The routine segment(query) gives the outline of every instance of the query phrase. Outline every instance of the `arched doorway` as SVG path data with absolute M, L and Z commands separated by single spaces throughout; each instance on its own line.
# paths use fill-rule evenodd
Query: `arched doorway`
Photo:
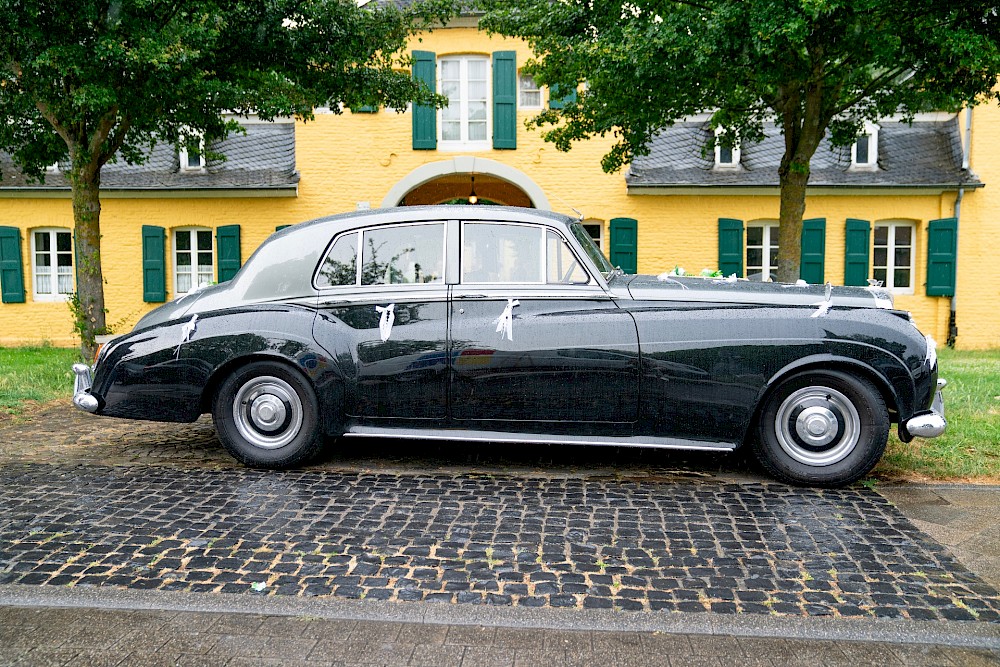
M 435 204 L 467 200 L 473 192 L 481 203 L 491 203 L 551 210 L 547 197 L 534 181 L 518 170 L 491 159 L 460 156 L 451 159 L 427 164 L 415 169 L 402 179 L 391 189 L 382 202 L 383 208 L 407 205 Z

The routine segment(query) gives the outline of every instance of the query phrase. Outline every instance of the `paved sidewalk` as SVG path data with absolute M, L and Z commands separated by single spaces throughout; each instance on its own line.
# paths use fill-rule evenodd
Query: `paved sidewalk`
M 646 615 L 500 608 L 467 610 L 451 605 L 416 605 L 329 599 L 277 599 L 153 592 L 82 590 L 0 586 L 0 665 L 66 665 L 338 665 L 418 665 L 449 667 L 603 665 L 678 667 L 757 665 L 766 667 L 888 665 L 933 665 L 937 667 L 1000 665 L 1000 638 L 986 626 L 949 622 L 936 623 L 926 632 L 915 632 L 913 622 L 735 617 L 720 622 L 684 614 Z

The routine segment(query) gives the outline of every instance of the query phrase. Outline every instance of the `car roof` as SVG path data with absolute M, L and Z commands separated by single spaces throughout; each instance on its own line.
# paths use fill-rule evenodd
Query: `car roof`
M 317 218 L 293 225 L 278 232 L 275 236 L 309 227 L 330 227 L 329 232 L 334 233 L 348 229 L 379 224 L 405 224 L 411 222 L 429 220 L 485 220 L 554 223 L 558 226 L 563 226 L 579 220 L 560 213 L 529 208 L 488 205 L 433 205 L 431 206 L 408 206 L 388 208 L 359 210 Z

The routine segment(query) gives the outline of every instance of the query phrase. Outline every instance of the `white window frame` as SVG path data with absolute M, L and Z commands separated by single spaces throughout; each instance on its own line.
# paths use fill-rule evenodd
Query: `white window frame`
M 884 268 L 886 272 L 886 279 L 883 286 L 895 294 L 915 294 L 914 286 L 916 278 L 916 254 L 917 226 L 914 221 L 902 220 L 886 220 L 875 222 L 872 228 L 872 246 L 871 277 L 874 278 L 876 268 Z M 896 248 L 895 231 L 899 227 L 910 227 L 910 262 L 908 267 L 897 267 L 895 263 L 895 252 Z M 886 250 L 886 266 L 876 266 L 874 254 L 875 246 L 875 230 L 879 227 L 888 227 Z M 894 282 L 894 273 L 897 268 L 908 268 L 910 277 L 909 286 L 905 287 L 895 287 Z
M 601 251 L 604 252 L 603 240 L 604 232 L 604 226 L 602 220 L 584 219 L 580 223 L 588 233 Z M 595 237 L 590 233 L 590 229 L 586 229 L 589 227 L 596 227 L 599 229 L 599 233 L 597 237 Z
M 744 277 L 750 278 L 750 266 L 747 260 L 747 251 L 751 248 L 761 247 L 762 253 L 762 266 L 753 268 L 760 268 L 761 282 L 771 282 L 770 274 L 777 271 L 777 266 L 770 263 L 770 251 L 772 247 L 778 247 L 779 225 L 777 221 L 761 220 L 748 223 L 744 232 L 745 236 L 744 251 Z M 763 227 L 762 246 L 752 246 L 746 241 L 747 231 L 752 227 Z
M 203 285 L 198 280 L 197 259 L 196 255 L 199 251 L 197 247 L 197 232 L 209 232 L 211 243 L 210 251 L 211 259 L 211 275 L 208 284 L 216 283 L 217 273 L 217 266 L 215 229 L 201 226 L 187 226 L 171 229 L 171 254 L 173 282 L 173 294 L 179 296 L 195 292 Z M 188 273 L 191 278 L 191 289 L 184 291 L 180 291 L 179 286 L 180 265 L 178 261 L 178 252 L 190 252 L 192 255 Z M 177 238 L 180 233 L 189 234 L 191 243 L 189 250 L 178 250 Z
M 71 229 L 67 228 L 50 227 L 30 229 L 31 255 L 32 301 L 43 302 L 56 302 L 68 300 L 75 291 L 75 262 L 74 241 Z M 70 257 L 70 275 L 72 283 L 72 289 L 68 292 L 60 292 L 58 285 L 58 263 L 57 236 L 60 232 L 70 235 L 70 249 L 68 253 Z M 48 275 L 49 283 L 53 290 L 49 293 L 39 293 L 38 288 L 40 268 L 37 264 L 37 256 L 39 252 L 49 255 L 50 264 L 44 272 Z M 36 234 L 48 234 L 50 238 L 50 251 L 38 251 L 36 244 Z
M 544 96 L 540 86 L 535 82 L 533 77 L 518 72 L 518 109 L 530 109 L 535 110 L 543 108 Z M 524 93 L 537 93 L 538 104 L 530 104 L 525 102 L 523 97 Z M 526 88 L 522 86 L 522 82 L 530 80 L 533 88 Z
M 205 157 L 205 145 L 204 136 L 199 133 L 190 133 L 184 136 L 178 151 L 179 164 L 181 172 L 194 173 L 200 173 L 205 171 L 207 163 Z M 188 142 L 197 139 L 199 149 L 199 164 L 196 166 L 189 164 L 189 159 Z
M 878 138 L 879 126 L 870 122 L 866 122 L 861 136 L 868 136 L 868 162 L 858 163 L 857 152 L 858 145 L 856 140 L 851 146 L 851 169 L 862 171 L 873 171 L 878 169 Z
M 714 132 L 716 139 L 714 148 L 715 162 L 715 169 L 724 170 L 736 170 L 740 168 L 741 152 L 739 142 L 736 142 L 731 148 L 732 162 L 722 162 L 722 147 L 718 141 L 720 136 L 733 132 L 723 127 L 717 127 Z
M 444 130 L 443 109 L 437 112 L 437 128 L 438 148 L 442 150 L 490 150 L 492 146 L 493 129 L 492 124 L 492 63 L 488 56 L 480 54 L 442 55 L 437 62 L 437 93 L 442 94 L 444 65 L 445 61 L 460 61 L 460 140 L 444 140 L 443 135 Z M 469 95 L 468 88 L 468 63 L 473 60 L 485 63 L 486 79 L 486 137 L 482 140 L 468 140 L 469 127 L 468 108 Z

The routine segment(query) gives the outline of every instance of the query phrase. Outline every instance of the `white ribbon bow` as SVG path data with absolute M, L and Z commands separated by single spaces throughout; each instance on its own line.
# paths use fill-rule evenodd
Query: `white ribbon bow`
M 512 337 L 513 307 L 521 305 L 517 299 L 508 298 L 506 307 L 500 316 L 494 321 L 497 325 L 496 330 L 500 335 L 501 339 L 505 337 L 512 342 Z
M 179 357 L 179 353 L 182 345 L 186 342 L 190 341 L 197 329 L 198 314 L 194 314 L 189 322 L 183 325 L 181 329 L 181 339 L 175 351 L 175 357 Z
M 818 308 L 811 316 L 812 318 L 825 317 L 829 311 L 833 304 L 832 299 L 832 285 L 828 282 L 825 287 L 825 300 L 820 302 L 814 303 Z
M 390 304 L 384 307 L 376 306 L 376 311 L 381 314 L 379 324 L 380 336 L 383 343 L 389 339 L 395 318 L 394 311 L 394 304 Z

